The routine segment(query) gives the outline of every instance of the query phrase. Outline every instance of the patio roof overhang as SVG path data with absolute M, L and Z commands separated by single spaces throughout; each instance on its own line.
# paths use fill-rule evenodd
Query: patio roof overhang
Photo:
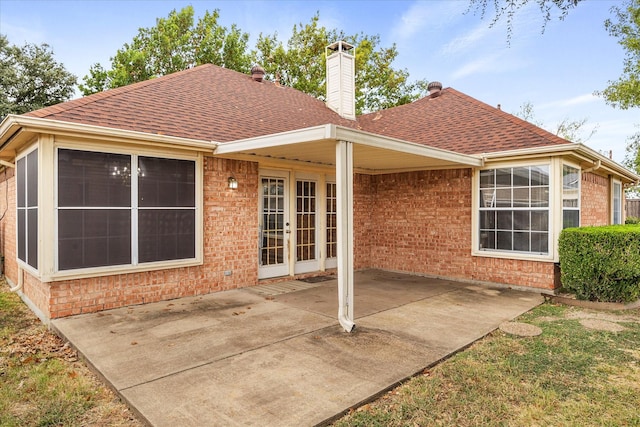
M 481 157 L 461 154 L 335 125 L 328 124 L 278 134 L 217 144 L 214 155 L 258 162 L 274 161 L 295 163 L 301 165 L 331 167 L 335 169 L 337 189 L 337 231 L 338 309 L 338 321 L 345 331 L 351 332 L 355 326 L 354 319 L 353 277 L 354 271 L 353 237 L 354 233 L 353 206 L 353 173 L 377 174 L 432 169 L 480 167 L 485 163 Z
M 353 167 L 355 172 L 370 174 L 377 174 L 432 169 L 439 169 L 483 166 L 483 157 L 457 153 L 340 126 L 328 124 L 319 126 L 265 136 L 217 144 L 214 155 L 258 162 L 277 160 L 319 166 L 336 166 L 336 141 L 347 141 L 353 143 Z

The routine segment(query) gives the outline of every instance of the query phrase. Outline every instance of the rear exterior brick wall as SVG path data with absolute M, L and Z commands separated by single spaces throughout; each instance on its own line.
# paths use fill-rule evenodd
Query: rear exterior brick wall
M 555 268 L 554 263 L 471 256 L 472 169 L 452 169 L 380 175 L 354 175 L 354 264 L 356 269 L 375 268 L 450 278 L 549 289 L 554 287 Z M 258 207 L 259 176 L 257 163 L 205 157 L 203 187 L 203 228 L 204 264 L 199 266 L 43 283 L 25 271 L 23 292 L 47 317 L 54 318 L 182 297 L 253 285 L 257 283 Z M 15 284 L 18 279 L 15 234 L 15 180 L 12 170 L 0 173 L 0 201 L 7 200 L 7 211 L 0 225 L 6 276 Z M 609 179 L 587 172 L 582 179 L 582 225 L 608 224 Z M 228 189 L 228 178 L 232 174 L 240 184 L 237 190 Z M 232 271 L 231 277 L 223 275 L 226 270 Z
M 4 258 L 4 275 L 15 284 L 18 278 L 18 269 L 16 259 L 16 196 L 14 168 L 6 168 L 0 174 L 0 214 L 5 213 L 0 223 L 1 250 L 1 254 Z
M 472 180 L 470 168 L 450 170 L 427 171 L 373 176 L 370 188 L 375 195 L 370 210 L 371 234 L 370 260 L 368 264 L 358 266 L 422 274 L 443 277 L 549 289 L 554 287 L 554 263 L 471 256 L 471 218 L 473 214 L 471 203 Z M 353 219 L 356 224 L 361 220 Z
M 203 265 L 198 266 L 43 283 L 26 272 L 23 292 L 47 317 L 56 318 L 131 305 L 160 301 L 252 285 L 257 282 L 257 252 L 258 232 L 256 228 L 258 191 L 258 163 L 213 158 L 204 158 L 203 237 Z M 7 275 L 12 281 L 17 282 L 17 267 L 15 259 L 15 181 L 12 177 L 9 182 L 10 206 L 2 223 L 7 271 Z M 240 182 L 237 190 L 228 189 L 228 178 L 231 174 Z M 233 272 L 230 276 L 223 275 L 226 270 Z M 0 198 L 5 195 L 0 190 Z
M 593 226 L 606 225 L 610 223 L 610 214 L 609 207 L 611 198 L 609 178 L 592 173 L 583 173 L 581 183 L 581 226 Z
M 362 175 L 356 174 L 354 177 L 354 196 L 353 200 L 354 218 L 354 269 L 363 269 L 370 266 L 372 242 L 372 235 L 375 230 L 373 227 L 373 219 L 371 207 L 376 203 L 374 202 L 375 196 L 374 177 L 370 175 Z

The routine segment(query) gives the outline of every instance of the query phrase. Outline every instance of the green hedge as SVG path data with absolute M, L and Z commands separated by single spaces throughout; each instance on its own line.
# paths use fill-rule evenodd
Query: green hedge
M 562 231 L 559 241 L 559 252 L 562 288 L 575 294 L 577 298 L 595 301 L 618 302 L 628 302 L 637 300 L 640 296 L 640 225 L 618 225 L 614 226 L 569 228 Z
M 631 216 L 625 219 L 625 224 L 640 224 L 640 219 L 639 217 L 635 217 Z

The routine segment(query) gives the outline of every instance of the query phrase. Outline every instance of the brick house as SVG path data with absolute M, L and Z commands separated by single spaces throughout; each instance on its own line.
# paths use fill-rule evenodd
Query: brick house
M 558 285 L 557 238 L 563 227 L 623 222 L 623 187 L 640 178 L 586 145 L 571 143 L 529 123 L 434 81 L 429 95 L 413 103 L 355 117 L 353 59 L 345 42 L 333 44 L 327 60 L 327 103 L 263 79 L 259 68 L 250 76 L 209 64 L 5 119 L 0 126 L 0 199 L 6 201 L 0 231 L 5 276 L 42 320 L 253 285 L 263 281 L 338 271 L 339 319 L 346 331 L 353 326 L 353 270 L 373 268 L 451 279 L 553 291 Z

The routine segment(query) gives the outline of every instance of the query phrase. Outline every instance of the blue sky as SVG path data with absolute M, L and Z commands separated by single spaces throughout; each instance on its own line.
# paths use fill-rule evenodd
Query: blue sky
M 515 17 L 511 44 L 507 43 L 505 21 L 490 28 L 491 18 L 467 13 L 468 0 L 424 1 L 173 1 L 113 1 L 109 0 L 67 1 L 0 0 L 0 33 L 6 35 L 12 44 L 47 43 L 53 48 L 56 60 L 81 79 L 93 63 L 101 63 L 108 69 L 111 56 L 138 33 L 138 28 L 154 26 L 157 17 L 166 17 L 170 11 L 192 4 L 197 18 L 207 10 L 220 9 L 220 23 L 228 27 L 235 23 L 251 36 L 251 48 L 260 33 L 278 33 L 280 40 L 287 41 L 294 24 L 307 23 L 318 10 L 322 26 L 344 30 L 348 34 L 363 32 L 370 35 L 380 34 L 382 46 L 397 45 L 399 55 L 394 66 L 408 69 L 411 79 L 436 80 L 494 106 L 500 104 L 504 111 L 516 113 L 526 101 L 533 105 L 536 120 L 552 131 L 562 119 L 577 120 L 585 118 L 584 137 L 596 126 L 598 131 L 585 144 L 602 152 L 612 151 L 614 160 L 621 161 L 625 154 L 626 138 L 640 130 L 640 109 L 616 110 L 592 93 L 606 87 L 608 81 L 617 79 L 621 75 L 624 53 L 615 38 L 608 36 L 603 24 L 613 6 L 621 1 L 592 0 L 582 3 L 562 21 L 555 19 L 548 23 L 542 35 L 542 15 L 535 5 L 522 10 Z

